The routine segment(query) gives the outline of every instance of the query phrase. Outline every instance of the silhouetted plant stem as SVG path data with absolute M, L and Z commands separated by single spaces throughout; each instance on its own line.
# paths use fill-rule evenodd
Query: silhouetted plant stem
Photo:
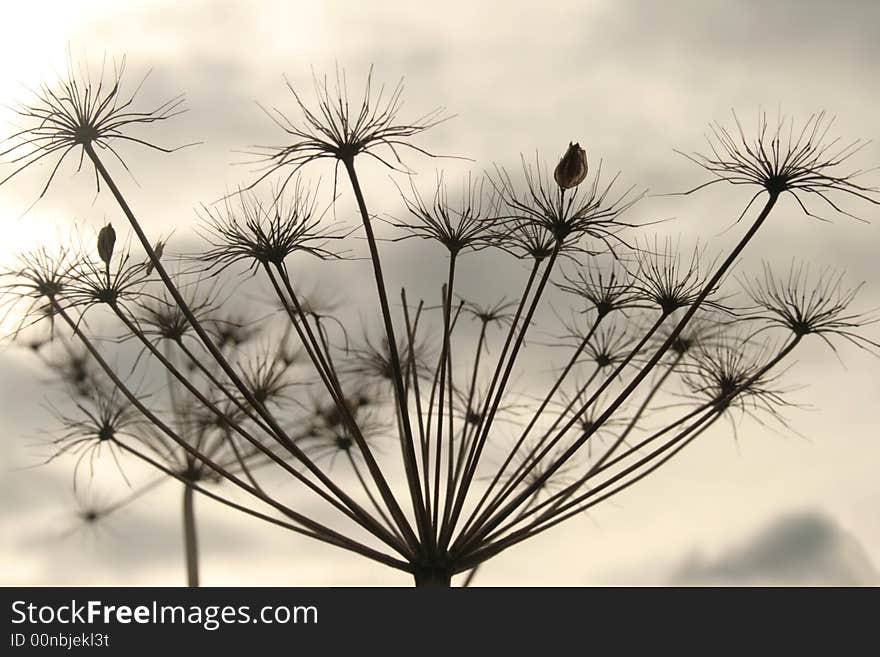
M 414 572 L 415 586 L 426 588 L 450 588 L 452 573 L 448 570 L 427 568 L 417 568 Z
M 356 460 L 350 450 L 345 450 L 346 456 L 361 486 L 375 509 L 391 531 L 393 531 L 402 544 L 406 543 L 398 528 L 395 525 L 388 517 L 385 511 L 375 498 L 366 480 L 361 472 Z
M 514 470 L 502 486 L 501 493 L 506 492 L 513 482 L 517 480 L 518 475 L 535 463 L 534 457 L 563 420 L 565 420 L 568 414 L 577 402 L 587 391 L 602 371 L 602 367 L 597 365 L 584 383 L 580 385 L 560 413 L 558 413 L 552 424 L 543 432 L 541 436 L 526 454 L 522 461 Z
M 422 464 L 422 481 L 424 500 L 430 500 L 429 464 L 429 449 L 427 433 L 421 398 L 418 367 L 415 350 L 417 325 L 425 302 L 420 300 L 415 317 L 411 319 L 406 294 L 405 288 L 401 288 L 401 299 L 408 343 L 408 373 L 410 377 L 413 391 L 413 396 L 417 417 L 417 425 L 419 433 L 419 452 Z
M 478 424 L 474 431 L 464 468 L 464 472 L 457 490 L 452 514 L 447 525 L 441 533 L 441 543 L 448 544 L 449 535 L 453 532 L 462 508 L 475 471 L 480 449 L 478 436 L 484 424 L 489 403 L 493 393 L 509 350 L 517 330 L 519 321 L 541 266 L 542 260 L 535 258 L 531 269 L 503 346 L 493 373 L 492 379 L 480 415 Z
M 486 537 L 485 541 L 491 541 L 503 535 L 509 531 L 526 518 L 535 515 L 543 510 L 540 517 L 532 522 L 537 522 L 551 516 L 564 501 L 574 492 L 582 488 L 589 479 L 612 467 L 627 456 L 637 453 L 640 449 L 672 432 L 701 414 L 711 410 L 713 405 L 713 401 L 707 401 L 674 421 L 667 423 L 664 427 L 603 466 L 580 478 L 571 484 L 551 495 L 545 500 L 534 506 L 528 502 L 518 514 Z
M 472 369 L 466 402 L 465 413 L 468 414 L 473 411 L 473 405 L 476 388 L 476 384 L 482 352 L 485 345 L 487 328 L 487 322 L 481 322 L 481 327 L 477 342 L 474 359 L 474 364 Z M 457 483 L 459 474 L 464 461 L 465 450 L 467 446 L 469 434 L 472 432 L 470 423 L 465 422 L 463 426 L 463 432 L 458 455 L 455 477 Z M 474 432 L 476 429 L 477 424 L 474 424 Z
M 467 588 L 472 584 L 474 579 L 484 562 L 482 562 L 470 570 L 462 584 L 462 588 Z M 513 525 L 517 524 L 527 513 L 534 502 L 537 502 L 538 494 L 536 493 L 528 504 L 525 505 L 518 515 L 510 524 Z
M 254 398 L 251 392 L 241 379 L 194 315 L 167 272 L 124 197 L 95 151 L 91 143 L 87 141 L 83 145 L 84 151 L 93 163 L 100 177 L 107 185 L 125 215 L 154 268 L 159 275 L 166 288 L 204 345 L 238 390 L 278 435 L 286 435 L 282 428 L 275 421 L 260 402 Z
M 277 454 L 269 449 L 221 410 L 183 375 L 166 356 L 149 341 L 143 333 L 125 314 L 115 303 L 110 306 L 126 327 L 163 366 L 167 372 L 171 375 L 201 403 L 219 418 L 223 418 L 227 424 L 246 440 L 290 474 L 347 516 L 385 541 L 390 537 L 383 527 L 377 534 L 374 522 L 364 521 L 370 516 L 363 512 L 359 513 L 347 506 L 343 505 L 293 467 Z M 201 361 L 190 351 L 182 341 L 178 341 L 177 345 L 192 362 L 199 366 Z M 214 377 L 212 373 L 201 365 L 202 370 L 213 384 L 221 389 L 222 385 Z M 296 443 L 280 441 L 297 455 L 302 453 Z M 332 490 L 338 487 L 330 482 Z M 343 500 L 347 497 L 340 489 Z M 401 550 L 402 546 L 397 545 L 395 549 Z M 303 454 L 303 459 L 310 460 Z M 253 488 L 260 489 L 255 484 Z M 397 542 L 393 540 L 392 547 Z
M 169 292 L 205 346 L 230 379 L 252 406 L 278 435 L 287 436 L 271 415 L 260 402 L 256 400 L 195 317 L 172 281 L 117 186 L 90 143 L 86 142 L 83 147 L 101 177 L 108 186 L 126 216 L 155 270 L 160 276 Z M 359 506 L 332 483 L 328 476 L 306 458 L 300 459 L 313 474 L 345 501 L 350 508 L 360 510 Z M 365 514 L 364 518 L 370 518 L 369 514 Z M 373 523 L 375 527 L 380 527 L 377 523 Z
M 481 324 L 480 333 L 477 342 L 475 357 L 467 395 L 464 413 L 465 420 L 462 424 L 462 430 L 451 482 L 449 484 L 450 496 L 457 492 L 463 470 L 464 460 L 473 435 L 471 426 L 475 432 L 477 425 L 470 422 L 469 418 L 473 412 L 473 405 L 477 378 L 481 356 L 485 342 L 488 323 L 484 320 Z
M 539 448 L 543 446 L 545 442 L 567 416 L 578 401 L 589 389 L 596 379 L 602 373 L 602 367 L 597 365 L 591 374 L 578 388 L 553 422 L 542 434 L 532 451 L 533 454 Z M 514 471 L 514 475 L 518 473 L 519 469 L 525 466 L 525 462 Z
M 586 442 L 596 429 L 604 424 L 645 378 L 668 350 L 699 308 L 702 303 L 717 286 L 748 243 L 763 224 L 778 199 L 778 193 L 770 192 L 768 200 L 757 218 L 743 237 L 722 263 L 661 346 L 651 356 L 641 370 L 596 421 L 594 428 L 579 438 L 557 459 L 518 495 L 496 514 L 494 518 L 486 520 L 467 542 L 478 540 L 487 534 L 542 485 Z M 600 466 L 613 452 L 621 442 L 619 438 L 595 465 Z M 577 420 L 577 416 L 570 420 L 560 432 L 558 438 L 562 436 Z M 464 549 L 465 545 L 463 541 L 458 547 Z M 542 456 L 550 449 L 549 445 Z
M 586 493 L 560 510 L 560 506 L 584 485 L 589 479 L 611 468 L 669 432 L 699 414 L 720 407 L 724 410 L 723 402 L 716 400 L 710 400 L 685 415 L 617 456 L 607 461 L 602 466 L 595 466 L 588 470 L 586 474 L 579 479 L 518 518 L 508 523 L 489 536 L 486 540 L 492 540 L 513 528 L 523 517 L 533 515 L 549 506 L 549 508 L 533 521 L 530 526 L 537 526 L 543 521 L 553 517 L 556 513 L 572 507 L 589 498 L 596 490 Z M 746 389 L 780 363 L 799 343 L 803 336 L 795 335 L 783 349 L 747 380 L 741 384 L 740 389 Z M 648 458 L 653 458 L 669 447 L 667 445 L 648 455 Z M 653 472 L 657 467 L 653 467 L 648 471 Z M 670 442 L 676 442 L 677 438 Z M 673 453 L 679 452 L 680 448 Z
M 778 199 L 778 193 L 771 192 L 762 210 L 747 232 L 716 271 L 703 290 L 668 336 L 662 345 L 651 357 L 642 369 L 621 394 L 602 415 L 599 421 L 604 422 L 637 387 L 670 348 L 687 325 L 702 303 L 717 286 L 737 259 L 742 251 L 766 220 Z M 598 462 L 595 467 L 600 466 L 605 459 L 609 458 L 622 441 L 618 439 Z
M 677 353 L 673 361 L 669 366 L 654 383 L 624 430 L 619 437 L 620 443 L 624 443 L 627 436 L 632 432 L 639 420 L 643 415 L 652 400 L 659 391 L 680 362 L 683 357 L 683 353 Z
M 285 524 L 289 528 L 299 533 L 308 535 L 328 543 L 347 548 L 386 563 L 390 561 L 399 564 L 403 563 L 357 542 L 291 509 L 251 486 L 233 473 L 224 468 L 208 456 L 199 453 L 145 405 L 124 383 L 97 350 L 78 325 L 54 299 L 49 299 L 56 316 L 61 317 L 113 384 L 134 407 L 145 416 L 150 423 L 180 446 L 192 457 L 202 462 L 226 479 L 258 499 L 299 523 L 302 527 Z M 184 482 L 181 474 L 175 473 L 144 454 L 117 441 L 119 447 L 137 455 L 165 472 Z M 242 506 L 229 502 L 229 505 L 260 517 L 264 515 Z M 228 502 L 225 498 L 212 494 L 211 497 L 220 501 Z M 408 565 L 403 570 L 410 571 Z M 199 486 L 200 493 L 205 490 Z
M 409 562 L 400 561 L 369 547 L 356 543 L 354 547 L 350 545 L 351 540 L 331 530 L 329 535 L 310 530 L 283 520 L 279 518 L 265 514 L 223 497 L 204 487 L 197 484 L 191 484 L 193 490 L 203 496 L 216 501 L 230 508 L 271 524 L 287 529 L 294 532 L 343 549 L 349 550 L 399 570 L 410 573 L 411 569 Z M 169 476 L 185 484 L 189 483 L 182 474 L 178 473 L 140 451 L 120 442 L 119 448 Z
M 251 411 L 249 406 L 243 403 L 230 391 L 192 350 L 187 345 L 182 339 L 175 341 L 176 346 L 183 353 L 187 360 L 191 364 L 218 390 L 223 393 L 225 397 L 234 403 L 239 410 L 259 428 L 280 443 L 287 446 L 286 436 L 279 436 L 256 415 Z M 257 442 L 255 438 L 246 436 L 239 431 L 240 424 L 213 404 L 213 402 L 207 401 L 208 406 L 217 416 L 222 418 L 239 433 L 255 444 Z M 203 402 L 204 395 L 197 388 L 187 386 L 187 389 Z M 186 387 L 186 378 L 179 370 L 175 369 L 177 379 Z M 145 336 L 138 335 L 149 350 L 149 342 Z M 170 363 L 159 359 L 167 370 L 171 367 Z M 150 349 L 154 356 L 158 356 L 154 350 Z M 124 320 L 128 326 L 128 321 Z
M 470 472 L 465 474 L 466 480 L 462 482 L 465 493 L 472 481 L 490 430 L 511 374 L 515 362 L 539 304 L 559 253 L 562 248 L 562 240 L 557 240 L 544 268 L 544 272 L 541 277 L 523 321 L 522 326 L 513 345 L 510 356 L 500 381 L 489 413 L 483 420 L 482 431 L 476 443 L 477 448 L 471 464 Z M 459 505 L 455 516 L 446 528 L 442 544 L 444 549 L 448 546 L 450 538 L 463 506 Z M 476 514 L 471 514 L 472 519 Z
M 344 393 L 334 370 L 329 361 L 330 356 L 328 351 L 322 347 L 322 343 L 317 340 L 292 286 L 286 267 L 278 265 L 274 268 L 283 284 L 288 296 L 284 295 L 278 287 L 274 276 L 267 263 L 265 267 L 275 290 L 285 309 L 300 340 L 329 393 L 337 403 L 344 398 Z M 293 311 L 290 310 L 289 302 L 293 304 Z
M 437 440 L 435 458 L 433 516 L 432 515 L 433 542 L 435 546 L 439 538 L 440 520 L 439 516 L 443 438 L 444 402 L 446 396 L 447 376 L 448 374 L 450 411 L 448 419 L 449 439 L 447 447 L 450 455 L 445 500 L 444 519 L 448 516 L 451 499 L 450 483 L 453 445 L 452 441 L 453 421 L 451 410 L 452 399 L 450 362 L 451 338 L 451 305 L 455 279 L 456 252 L 450 255 L 449 269 L 443 302 L 443 316 L 444 326 L 441 353 L 438 366 L 440 371 L 437 423 Z
M 662 325 L 668 317 L 668 313 L 661 313 L 659 317 L 643 336 L 637 344 L 617 366 L 612 374 L 605 379 L 582 406 L 548 444 L 542 448 L 537 447 L 531 451 L 517 469 L 515 474 L 510 477 L 501 490 L 489 503 L 479 517 L 476 511 L 472 513 L 457 542 L 459 547 L 463 547 L 470 540 L 469 533 L 481 534 L 484 522 L 491 518 L 491 514 L 523 483 L 531 470 L 545 458 L 566 433 L 623 371 Z M 530 482 L 526 489 L 533 495 L 541 489 L 543 484 L 548 478 L 544 472 L 536 477 L 536 482 Z M 595 429 L 583 433 L 580 440 L 582 445 Z M 557 469 L 563 464 L 555 459 L 551 467 Z M 510 508 L 511 515 L 519 504 Z M 598 420 L 594 427 L 601 426 Z M 515 499 L 520 502 L 521 495 Z
M 224 430 L 224 437 L 226 444 L 228 444 L 234 455 L 236 461 L 243 474 L 254 488 L 264 494 L 266 493 L 253 474 L 251 469 L 241 451 L 232 437 L 231 432 L 228 428 Z
M 403 448 L 406 476 L 420 537 L 425 542 L 430 535 L 427 512 L 419 484 L 418 469 L 407 401 L 406 387 L 403 380 L 403 370 L 401 366 L 395 334 L 382 271 L 380 258 L 369 215 L 354 165 L 354 157 L 350 156 L 342 159 L 355 195 L 368 243 L 386 336 L 388 343 L 389 356 L 399 411 L 399 418 L 403 431 Z M 391 510 L 393 514 L 400 514 L 399 507 Z
M 393 494 L 360 429 L 352 414 L 338 380 L 321 355 L 321 349 L 311 331 L 302 308 L 298 301 L 286 272 L 279 268 L 279 276 L 285 284 L 287 291 L 291 299 L 287 299 L 270 267 L 265 264 L 265 270 L 295 329 L 299 338 L 347 426 L 351 429 L 353 437 L 365 460 L 368 470 L 399 529 L 407 539 L 407 543 L 411 552 L 416 549 L 418 542 Z M 295 307 L 291 308 L 291 302 Z
M 286 267 L 278 265 L 276 269 L 290 300 L 290 304 L 279 288 L 274 276 L 267 266 L 266 268 L 273 286 L 313 364 L 352 435 L 366 462 L 371 476 L 389 509 L 396 504 L 402 518 L 402 511 L 396 501 L 358 424 L 353 416 L 333 365 L 329 348 L 323 340 L 319 342 L 311 329 L 305 312 L 295 292 Z M 412 550 L 416 549 L 416 538 L 405 521 L 403 525 L 391 523 L 373 496 L 349 452 L 347 452 L 357 477 L 374 506 L 397 537 Z
M 529 525 L 506 536 L 492 543 L 485 543 L 470 556 L 462 559 L 463 564 L 480 563 L 521 541 L 548 529 L 565 520 L 586 510 L 592 506 L 621 492 L 660 467 L 707 429 L 720 417 L 722 412 L 716 409 L 712 409 L 701 418 L 685 429 L 655 452 L 645 457 L 608 480 L 596 486 L 583 496 L 584 498 L 594 496 L 643 466 L 683 441 L 678 448 L 644 471 L 588 504 L 566 512 L 570 505 L 563 507 L 553 514 L 544 524 L 539 526 Z
M 474 515 L 479 512 L 502 477 L 510 463 L 513 459 L 551 400 L 568 375 L 592 337 L 605 315 L 599 314 L 562 371 L 514 445 L 501 465 L 473 511 Z M 515 478 L 522 468 L 526 467 L 529 461 L 528 456 L 517 468 L 511 476 L 511 480 Z M 532 451 L 539 449 L 543 442 L 543 438 L 533 449 Z M 592 377 L 585 385 L 586 387 L 592 381 Z M 572 398 L 572 403 L 577 397 Z
M 194 488 L 190 485 L 185 483 L 183 498 L 183 530 L 187 577 L 187 587 L 199 587 L 199 561 L 197 531 L 194 508 Z
M 332 363 L 329 349 L 323 348 L 311 329 L 305 312 L 296 294 L 285 266 L 277 266 L 276 269 L 293 306 L 291 310 L 286 297 L 280 290 L 272 273 L 268 272 L 273 285 L 291 319 L 296 331 L 320 375 L 328 392 L 336 404 L 366 462 L 368 470 L 385 502 L 394 517 L 399 518 L 397 527 L 408 539 L 410 549 L 416 551 L 417 540 L 404 516 L 402 510 L 391 492 L 390 488 L 357 422 L 352 413 Z M 395 515 L 392 509 L 396 507 L 399 512 Z

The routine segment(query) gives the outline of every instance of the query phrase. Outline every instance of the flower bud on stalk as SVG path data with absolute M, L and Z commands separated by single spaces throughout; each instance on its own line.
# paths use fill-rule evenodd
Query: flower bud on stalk
M 97 245 L 99 256 L 104 263 L 109 266 L 113 251 L 116 239 L 115 231 L 110 223 L 109 223 L 101 229 L 98 234 Z
M 585 150 L 580 147 L 578 143 L 570 143 L 566 152 L 560 160 L 554 172 L 554 177 L 558 185 L 563 189 L 569 189 L 577 186 L 584 180 L 587 174 L 588 168 Z

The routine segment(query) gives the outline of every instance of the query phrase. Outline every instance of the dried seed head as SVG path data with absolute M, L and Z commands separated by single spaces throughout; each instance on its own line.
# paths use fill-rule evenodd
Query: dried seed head
M 90 150 L 93 156 L 96 149 L 109 153 L 126 166 L 118 147 L 121 143 L 133 144 L 168 153 L 178 149 L 158 146 L 140 137 L 127 134 L 129 127 L 162 121 L 182 113 L 183 97 L 178 96 L 150 110 L 140 109 L 136 97 L 147 76 L 129 93 L 123 91 L 125 58 L 110 64 L 105 61 L 97 75 L 85 65 L 77 66 L 73 61 L 69 61 L 67 73 L 53 85 L 43 85 L 35 92 L 33 100 L 13 110 L 20 116 L 21 128 L 0 143 L 0 157 L 13 163 L 13 170 L 0 177 L 0 186 L 40 161 L 57 158 L 49 168 L 51 172 L 40 193 L 40 199 L 45 195 L 63 161 L 72 153 L 80 153 L 79 170 Z M 96 184 L 100 185 L 100 178 L 96 177 Z
M 586 177 L 588 171 L 588 167 L 585 150 L 580 147 L 578 143 L 570 143 L 566 152 L 560 160 L 554 172 L 554 177 L 558 185 L 563 189 L 569 189 L 578 186 Z
M 846 142 L 827 136 L 835 120 L 822 112 L 811 114 L 799 129 L 793 119 L 780 114 L 776 121 L 770 121 L 764 111 L 759 112 L 755 131 L 749 136 L 736 113 L 731 111 L 735 129 L 729 129 L 717 123 L 711 125 L 711 134 L 706 136 L 711 153 L 690 155 L 679 152 L 711 174 L 713 179 L 684 193 L 689 194 L 707 186 L 724 181 L 737 185 L 751 185 L 760 188 L 740 214 L 741 219 L 762 190 L 774 196 L 789 192 L 807 216 L 827 220 L 808 206 L 806 199 L 811 198 L 831 212 L 861 219 L 842 206 L 841 199 L 880 205 L 880 188 L 856 182 L 867 171 L 860 169 L 846 169 L 849 160 L 869 142 L 861 140 Z
M 97 247 L 99 256 L 104 263 L 109 265 L 112 255 L 116 239 L 115 231 L 110 222 L 99 231 L 97 241 Z

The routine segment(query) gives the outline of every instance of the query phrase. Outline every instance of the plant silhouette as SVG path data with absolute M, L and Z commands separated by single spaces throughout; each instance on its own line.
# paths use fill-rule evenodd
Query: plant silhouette
M 714 259 L 647 232 L 649 227 L 629 217 L 645 195 L 572 140 L 553 167 L 523 158 L 520 174 L 496 164 L 485 176 L 471 174 L 456 188 L 442 175 L 427 189 L 412 175 L 411 161 L 433 156 L 417 143 L 422 133 L 446 121 L 442 110 L 404 121 L 401 86 L 377 86 L 370 71 L 361 95 L 350 93 L 345 74 L 315 79 L 314 101 L 290 84 L 292 111 L 265 109 L 279 128 L 279 144 L 252 150 L 264 168 L 235 192 L 199 210 L 205 247 L 172 267 L 166 238 L 150 234 L 117 179 L 124 144 L 174 152 L 128 132 L 141 124 L 161 124 L 183 110 L 180 96 L 152 109 L 141 108 L 121 65 L 94 78 L 77 70 L 18 109 L 20 128 L 1 151 L 9 167 L 1 182 L 10 185 L 40 162 L 51 167 L 39 195 L 46 195 L 68 155 L 93 173 L 98 192 L 111 194 L 121 214 L 105 224 L 90 245 L 25 254 L 3 286 L 8 305 L 20 318 L 16 334 L 67 383 L 75 413 L 60 413 L 55 455 L 75 453 L 81 468 L 98 458 L 137 459 L 182 483 L 188 582 L 199 584 L 193 498 L 197 493 L 267 522 L 410 574 L 417 586 L 444 586 L 504 551 L 598 505 L 648 476 L 725 417 L 736 425 L 746 416 L 780 419 L 789 402 L 781 379 L 793 351 L 813 335 L 834 349 L 843 340 L 876 354 L 880 345 L 863 332 L 877 318 L 854 309 L 857 287 L 848 290 L 840 273 L 793 265 L 787 278 L 777 279 L 768 264 L 759 278 L 742 277 L 743 305 L 730 282 L 736 263 L 784 196 L 791 196 L 806 215 L 855 214 L 880 203 L 880 195 L 847 166 L 862 142 L 842 146 L 828 135 L 830 122 L 824 114 L 772 123 L 762 114 L 753 133 L 734 116 L 734 129 L 713 125 L 707 154 L 687 156 L 712 177 L 681 196 L 723 183 L 747 186 L 752 194 L 733 212 L 743 229 L 735 246 Z M 363 244 L 374 297 L 364 303 L 364 335 L 336 316 L 335 291 L 308 296 L 300 262 L 350 258 Z M 410 248 L 409 238 L 436 244 L 447 268 L 431 299 L 411 298 L 413 285 L 391 288 L 382 253 Z M 460 265 L 468 258 L 516 260 L 524 265 L 523 281 L 509 281 L 505 299 L 479 300 Z M 365 161 L 385 167 L 400 180 L 401 214 L 378 224 L 359 174 Z M 243 280 L 258 279 L 272 301 L 236 310 L 227 289 Z M 326 159 L 336 164 L 331 197 L 305 179 L 314 162 Z M 357 226 L 346 229 L 328 209 L 350 194 L 357 208 Z M 536 372 L 535 352 L 566 355 L 546 386 Z M 132 364 L 115 360 L 112 349 L 121 342 L 137 346 Z M 569 305 L 560 313 L 547 299 L 555 293 Z M 45 340 L 30 338 L 43 326 Z

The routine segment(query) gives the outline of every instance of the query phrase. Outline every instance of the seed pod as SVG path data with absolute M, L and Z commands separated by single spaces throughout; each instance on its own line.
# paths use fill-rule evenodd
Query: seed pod
M 569 189 L 577 186 L 584 180 L 587 174 L 588 168 L 585 150 L 580 147 L 578 143 L 570 143 L 566 152 L 560 160 L 554 172 L 554 177 L 558 185 L 563 189 Z
M 110 223 L 109 223 L 98 232 L 97 247 L 99 256 L 104 263 L 109 265 L 112 255 L 116 239 L 115 231 Z

